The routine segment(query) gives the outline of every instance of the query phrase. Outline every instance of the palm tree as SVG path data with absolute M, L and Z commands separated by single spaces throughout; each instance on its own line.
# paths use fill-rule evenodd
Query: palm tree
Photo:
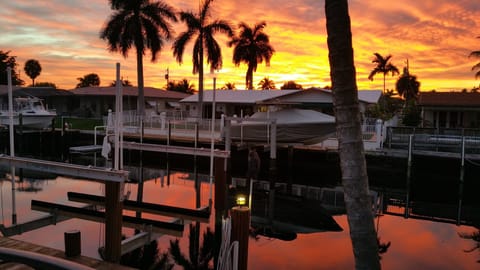
M 393 65 L 390 61 L 392 56 L 388 55 L 384 58 L 383 56 L 378 53 L 374 53 L 375 57 L 372 61 L 372 63 L 376 63 L 376 67 L 371 71 L 368 77 L 368 79 L 373 81 L 373 78 L 375 75 L 380 73 L 383 74 L 383 90 L 382 94 L 385 93 L 386 87 L 386 75 L 391 72 L 392 76 L 400 74 L 399 73 L 399 71 L 397 67 Z
M 275 51 L 269 42 L 269 36 L 263 32 L 267 22 L 261 22 L 257 24 L 251 29 L 247 24 L 243 22 L 239 24 L 240 32 L 239 37 L 233 37 L 228 46 L 234 46 L 233 57 L 233 62 L 237 67 L 243 62 L 247 64 L 248 68 L 246 74 L 246 88 L 252 90 L 253 88 L 253 72 L 256 71 L 258 63 L 262 63 L 264 59 L 267 66 L 269 66 L 271 57 Z
M 476 79 L 480 77 L 480 62 L 479 62 L 472 67 L 472 71 L 474 71 L 479 70 L 475 73 L 475 77 Z M 475 57 L 480 58 L 480 50 L 475 50 L 477 51 L 472 51 L 469 56 L 470 57 Z M 480 36 L 476 37 L 479 38 L 480 38 Z
M 350 20 L 347 0 L 325 0 L 325 7 L 327 30 L 331 80 L 339 149 L 340 164 L 345 195 L 345 202 L 355 262 L 355 269 L 380 269 L 377 238 L 372 210 L 372 202 L 369 193 L 368 180 L 362 136 L 360 115 L 353 54 Z
M 25 73 L 32 79 L 32 86 L 35 86 L 34 79 L 40 75 L 42 69 L 40 63 L 36 60 L 34 59 L 30 59 L 26 61 L 24 68 Z
M 260 89 L 265 90 L 272 89 L 276 89 L 276 87 L 274 81 L 268 78 L 269 77 L 264 77 L 258 84 L 259 87 L 260 85 Z
M 173 91 L 186 93 L 193 94 L 195 91 L 194 85 L 189 82 L 186 78 L 185 78 L 178 82 L 174 81 L 169 81 L 166 88 L 167 91 Z
M 121 81 L 122 86 L 127 86 L 131 87 L 134 85 L 127 79 L 123 80 L 122 78 Z M 116 82 L 118 81 L 115 80 L 111 82 L 110 86 L 112 87 L 116 86 Z
M 236 88 L 235 83 L 229 82 L 228 82 L 222 87 L 220 88 L 223 90 L 235 90 Z
M 181 33 L 175 40 L 173 46 L 173 53 L 178 63 L 182 63 L 183 56 L 186 45 L 188 43 L 196 37 L 194 42 L 192 59 L 193 65 L 193 74 L 199 74 L 199 95 L 198 105 L 199 109 L 198 114 L 199 118 L 203 117 L 203 95 L 204 87 L 203 80 L 204 74 L 203 65 L 204 53 L 206 53 L 207 60 L 207 64 L 210 64 L 210 69 L 212 72 L 221 68 L 222 64 L 222 58 L 220 45 L 218 43 L 214 38 L 214 34 L 218 33 L 218 32 L 227 34 L 229 37 L 233 36 L 233 31 L 230 23 L 224 20 L 215 20 L 211 22 L 209 20 L 209 9 L 210 5 L 213 0 L 206 0 L 203 4 L 197 16 L 191 12 L 180 12 L 180 20 L 186 23 L 188 28 L 185 32 Z
M 404 67 L 403 73 L 399 78 L 396 83 L 396 89 L 399 95 L 405 99 L 405 103 L 412 99 L 415 101 L 418 95 L 420 86 L 420 82 L 418 82 L 416 76 L 410 74 L 407 66 L 405 69 Z
M 91 74 L 87 74 L 82 77 L 77 78 L 78 81 L 79 79 L 79 83 L 76 86 L 76 88 L 88 87 L 93 86 L 99 86 L 100 84 L 100 77 L 95 73 L 89 73 Z
M 160 52 L 164 44 L 164 39 L 168 40 L 172 37 L 173 31 L 170 21 L 176 22 L 177 20 L 173 8 L 161 1 L 151 2 L 147 0 L 130 1 L 126 0 L 109 0 L 111 7 L 114 11 L 107 22 L 102 28 L 100 34 L 100 38 L 106 40 L 108 44 L 108 50 L 112 52 L 119 52 L 126 58 L 132 46 L 136 48 L 137 72 L 138 94 L 138 113 L 143 119 L 145 103 L 144 98 L 143 56 L 148 48 L 151 52 L 151 62 L 156 61 L 157 54 Z
M 292 81 L 288 81 L 283 84 L 280 89 L 282 90 L 295 89 L 303 89 L 302 85 L 298 84 L 294 81 L 290 80 Z

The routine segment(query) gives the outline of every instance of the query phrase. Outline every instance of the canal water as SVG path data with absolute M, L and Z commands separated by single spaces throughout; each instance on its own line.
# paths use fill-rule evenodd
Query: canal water
M 478 269 L 480 257 L 478 240 L 480 217 L 480 196 L 476 177 L 466 168 L 467 181 L 459 183 L 459 170 L 444 169 L 452 160 L 439 161 L 423 170 L 416 170 L 410 182 L 405 180 L 405 165 L 404 161 L 377 160 L 369 169 L 370 190 L 378 211 L 375 221 L 379 242 L 384 248 L 380 253 L 382 269 Z M 257 227 L 257 235 L 249 237 L 248 269 L 354 269 L 354 261 L 347 220 L 342 204 L 342 198 L 338 168 L 338 156 L 327 154 L 320 159 L 311 153 L 295 154 L 297 162 L 291 167 L 281 158 L 277 161 L 279 182 L 290 182 L 294 198 L 303 198 L 305 205 L 301 207 L 285 204 L 285 209 L 275 210 L 298 218 L 297 223 L 290 219 L 291 226 L 268 231 L 263 227 Z M 209 183 L 208 160 L 194 160 L 162 155 L 151 156 L 145 152 L 142 201 L 152 203 L 191 208 L 208 205 L 211 187 Z M 80 207 L 84 204 L 69 201 L 66 193 L 70 191 L 104 196 L 104 185 L 94 181 L 46 174 L 39 172 L 26 172 L 15 183 L 15 202 L 18 224 L 44 216 L 48 213 L 31 210 L 31 200 L 38 200 Z M 64 231 L 81 230 L 81 255 L 99 258 L 98 248 L 104 244 L 105 228 L 103 224 L 77 219 L 72 219 L 18 235 L 12 238 L 64 250 Z M 12 225 L 12 186 L 7 169 L 0 182 L 1 223 L 7 227 Z M 171 242 L 178 239 L 181 252 L 189 258 L 190 226 L 186 225 L 181 238 L 164 235 L 157 239 L 159 253 L 167 252 Z M 233 186 L 238 185 L 241 191 L 246 163 L 244 153 L 232 158 Z M 135 163 L 137 153 L 130 153 L 124 156 L 133 180 L 139 179 L 139 169 Z M 261 191 L 253 194 L 253 212 L 258 214 L 266 211 Z M 132 200 L 137 200 L 139 184 L 134 181 L 125 185 L 124 193 Z M 208 224 L 200 224 L 200 246 L 203 246 L 203 235 L 208 229 L 215 231 L 215 217 L 213 213 Z M 262 171 L 259 176 L 260 180 L 268 180 L 268 153 L 260 153 L 262 157 Z M 308 232 L 286 231 L 294 225 L 302 225 L 312 230 Z M 171 219 L 143 213 L 142 217 L 167 221 Z M 89 158 L 79 157 L 74 163 L 90 163 Z M 130 237 L 134 234 L 133 229 L 124 229 L 123 234 Z M 277 190 L 285 190 L 287 185 L 280 185 Z M 258 182 L 255 187 L 260 189 L 264 182 Z M 473 167 L 480 165 L 471 162 L 469 166 Z M 131 212 L 125 211 L 126 215 L 136 215 Z M 173 269 L 183 269 L 177 265 Z

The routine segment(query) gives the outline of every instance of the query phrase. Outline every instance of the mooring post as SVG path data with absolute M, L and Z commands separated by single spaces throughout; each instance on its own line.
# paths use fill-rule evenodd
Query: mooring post
M 466 137 L 462 136 L 461 156 L 460 178 L 459 180 L 458 200 L 457 219 L 457 225 L 460 225 L 461 220 L 461 216 L 463 192 L 464 179 L 465 161 L 465 138 Z
M 407 164 L 407 171 L 406 182 L 407 192 L 406 197 L 405 214 L 404 212 L 405 218 L 408 218 L 409 216 L 410 196 L 411 169 L 412 163 L 412 152 L 413 134 L 409 135 L 408 155 Z
M 105 259 L 106 261 L 118 263 L 120 261 L 121 253 L 121 242 L 122 234 L 121 236 L 122 226 L 122 216 L 123 202 L 121 199 L 121 193 L 122 191 L 121 186 L 123 183 L 111 181 L 105 181 L 105 214 L 106 218 L 105 223 Z
M 250 208 L 243 206 L 237 206 L 232 208 L 231 214 L 232 222 L 232 242 L 237 240 L 239 245 L 238 260 L 238 270 L 246 270 L 248 265 L 248 244 L 249 238 L 250 212 Z
M 275 198 L 275 189 L 277 173 L 276 158 L 276 141 L 277 135 L 276 122 L 274 119 L 271 124 L 271 132 L 270 137 L 271 135 L 270 144 L 270 155 L 269 174 L 269 178 L 270 182 L 269 187 L 269 191 L 268 214 L 269 220 L 271 223 L 273 219 Z

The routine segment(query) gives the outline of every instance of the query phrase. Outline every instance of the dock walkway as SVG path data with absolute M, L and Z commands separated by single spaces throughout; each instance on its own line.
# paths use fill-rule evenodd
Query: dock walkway
M 5 237 L 0 237 L 0 247 L 14 249 L 24 251 L 31 252 L 65 260 L 77 263 L 90 268 L 102 270 L 129 270 L 136 269 L 112 263 L 84 256 L 66 257 L 64 251 L 42 246 L 27 242 Z M 29 267 L 22 264 L 18 264 L 11 262 L 6 263 L 0 263 L 0 270 L 7 269 L 15 269 L 19 270 L 28 269 L 33 269 Z

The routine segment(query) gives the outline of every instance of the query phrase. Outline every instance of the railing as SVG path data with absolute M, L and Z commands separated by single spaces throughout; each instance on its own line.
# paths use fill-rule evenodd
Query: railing
M 413 136 L 412 147 L 417 150 L 424 150 L 442 152 L 452 152 L 459 153 L 462 149 L 463 142 L 466 153 L 480 153 L 480 129 L 472 129 L 460 128 L 456 129 L 452 128 L 426 128 L 404 127 L 388 127 L 387 132 L 387 136 L 385 146 L 392 149 L 407 149 L 408 147 L 410 134 Z

